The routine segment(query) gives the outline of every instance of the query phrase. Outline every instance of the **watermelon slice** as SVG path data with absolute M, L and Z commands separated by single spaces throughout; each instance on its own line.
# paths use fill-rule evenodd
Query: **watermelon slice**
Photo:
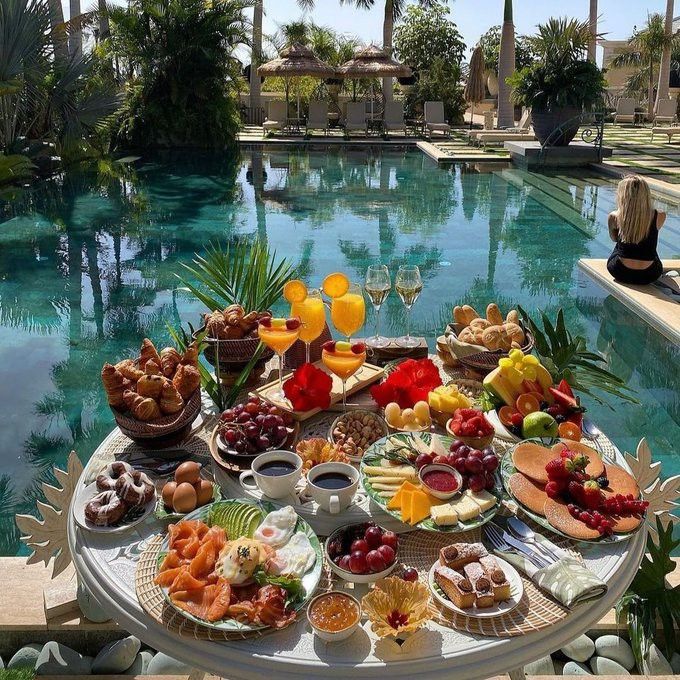
M 574 397 L 574 394 L 568 382 L 563 378 L 558 385 L 557 389 L 564 394 L 571 397 Z
M 567 407 L 572 410 L 578 410 L 580 407 L 578 400 L 574 396 L 564 393 L 558 389 L 550 386 L 549 390 L 551 394 L 554 398 L 557 403 Z

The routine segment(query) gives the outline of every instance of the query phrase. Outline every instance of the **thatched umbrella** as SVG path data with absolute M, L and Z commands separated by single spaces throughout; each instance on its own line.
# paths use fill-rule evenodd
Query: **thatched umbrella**
M 485 93 L 484 86 L 484 60 L 481 47 L 478 45 L 474 50 L 471 58 L 468 79 L 464 91 L 464 95 L 465 101 L 472 104 L 471 108 L 470 129 L 472 129 L 473 123 L 474 105 L 482 101 Z
M 358 50 L 352 59 L 346 62 L 336 70 L 340 77 L 356 79 L 361 78 L 409 77 L 413 74 L 410 68 L 392 58 L 382 49 L 374 45 Z M 371 97 L 371 106 L 373 106 L 373 97 Z
M 316 57 L 310 49 L 298 43 L 294 43 L 281 51 L 280 56 L 258 67 L 257 71 L 258 75 L 266 77 L 283 77 L 285 81 L 286 101 L 288 106 L 289 93 L 288 82 L 289 77 L 310 76 L 322 79 L 335 77 L 337 69 Z M 298 119 L 300 115 L 300 104 L 298 91 L 297 111 Z

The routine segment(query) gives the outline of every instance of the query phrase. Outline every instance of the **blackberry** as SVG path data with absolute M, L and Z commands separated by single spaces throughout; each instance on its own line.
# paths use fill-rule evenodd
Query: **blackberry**
M 606 476 L 602 475 L 596 479 L 597 482 L 600 487 L 600 488 L 604 488 L 608 487 L 609 483 L 609 481 Z
M 548 402 L 544 401 L 543 400 L 540 404 L 540 410 L 543 411 L 549 406 Z
M 511 425 L 509 428 L 510 432 L 516 436 L 521 437 L 522 435 L 522 430 L 521 426 L 519 426 Z
M 555 416 L 555 419 L 558 424 L 560 424 L 566 421 L 566 417 L 563 415 L 559 414 Z

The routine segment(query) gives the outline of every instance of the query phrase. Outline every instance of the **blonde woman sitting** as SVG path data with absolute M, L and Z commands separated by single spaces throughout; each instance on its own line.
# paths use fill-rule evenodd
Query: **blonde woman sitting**
M 607 269 L 614 279 L 622 283 L 641 285 L 654 283 L 663 273 L 663 266 L 657 252 L 658 233 L 666 219 L 666 213 L 652 208 L 651 192 L 648 183 L 639 175 L 630 175 L 619 182 L 617 193 L 617 209 L 609 214 L 608 219 L 609 235 L 616 244 L 607 262 Z

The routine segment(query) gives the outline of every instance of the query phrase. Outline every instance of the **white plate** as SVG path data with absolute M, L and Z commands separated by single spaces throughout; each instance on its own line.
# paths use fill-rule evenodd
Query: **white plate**
M 156 505 L 156 492 L 150 501 L 143 506 L 130 509 L 124 517 L 116 525 L 104 526 L 96 525 L 86 519 L 84 511 L 85 507 L 89 501 L 101 492 L 97 489 L 96 482 L 93 482 L 80 491 L 80 492 L 74 500 L 73 512 L 74 518 L 77 524 L 88 531 L 100 533 L 121 533 L 129 530 L 146 519 L 150 514 L 154 512 Z
M 453 604 L 434 581 L 434 571 L 439 563 L 435 561 L 428 574 L 428 585 L 434 599 L 447 609 L 472 618 L 492 618 L 510 612 L 518 606 L 523 596 L 523 584 L 520 575 L 514 567 L 500 557 L 494 556 L 503 570 L 510 585 L 511 595 L 509 600 L 497 603 L 493 607 L 478 609 L 474 606 L 468 609 L 462 609 Z

